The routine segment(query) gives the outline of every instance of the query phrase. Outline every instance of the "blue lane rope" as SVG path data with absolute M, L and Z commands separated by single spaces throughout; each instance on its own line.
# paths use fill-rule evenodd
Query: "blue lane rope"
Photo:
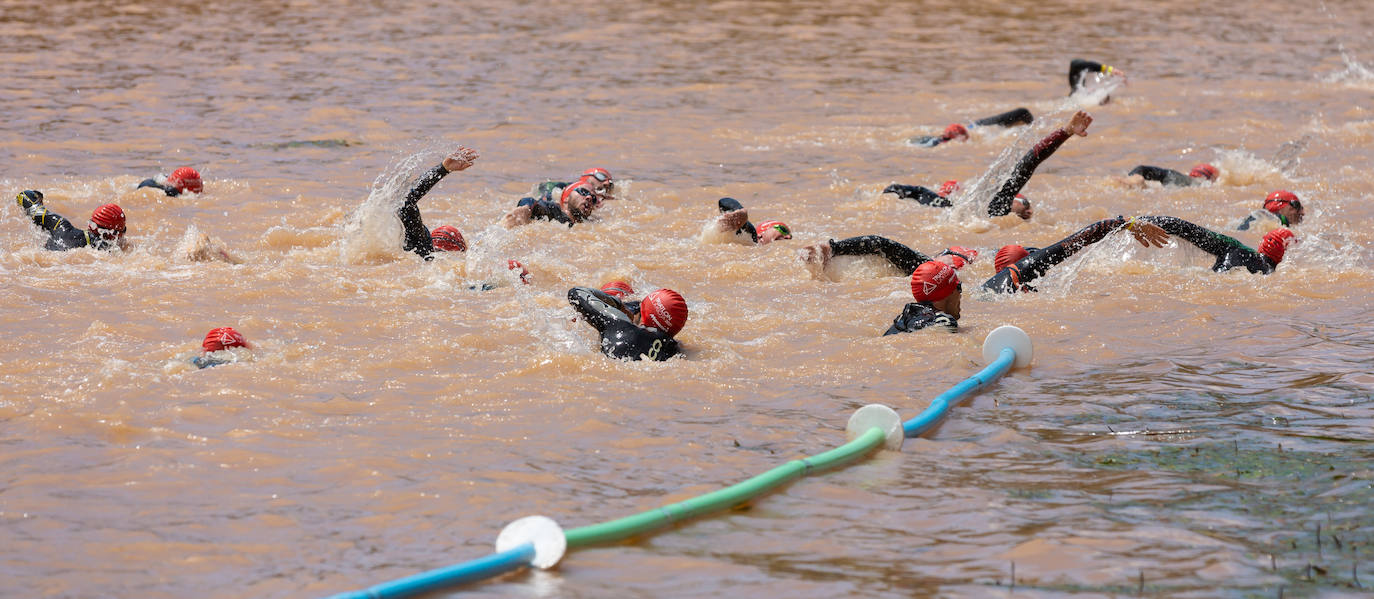
M 940 422 L 959 401 L 976 390 L 994 381 L 1010 369 L 1016 357 L 1016 351 L 1008 347 L 1004 347 L 1000 351 L 997 359 L 981 371 L 936 397 L 926 409 L 914 418 L 903 423 L 903 427 L 906 437 L 918 437 Z

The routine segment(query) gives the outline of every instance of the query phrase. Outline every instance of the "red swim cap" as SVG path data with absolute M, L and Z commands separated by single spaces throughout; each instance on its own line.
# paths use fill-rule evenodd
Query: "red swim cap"
M 947 141 L 956 139 L 965 140 L 969 139 L 969 134 L 967 130 L 963 125 L 955 123 L 956 124 L 950 124 L 944 131 L 941 137 L 942 140 Z
M 612 180 L 611 174 L 605 168 L 595 167 L 586 170 L 582 173 L 581 177 L 591 177 L 601 183 L 611 182 Z
M 918 266 L 911 276 L 911 288 L 913 296 L 918 302 L 927 301 L 938 301 L 944 299 L 956 290 L 960 282 L 954 267 L 942 262 L 932 261 L 927 261 Z
M 203 351 L 208 352 L 219 351 L 231 347 L 251 347 L 246 338 L 232 327 L 221 327 L 210 330 L 206 335 L 202 344 Z
M 671 337 L 676 335 L 683 327 L 688 317 L 688 307 L 681 295 L 671 289 L 658 289 L 645 296 L 640 305 L 640 312 L 641 324 L 646 327 L 655 328 L 665 332 Z
M 1029 253 L 1023 246 L 1017 245 L 1006 245 L 999 249 L 994 258 L 994 265 L 995 271 L 1000 271 L 1014 264 Z
M 176 188 L 181 192 L 201 193 L 203 189 L 203 183 L 200 174 L 193 168 L 188 166 L 177 168 L 168 176 L 167 183 Z
M 1300 201 L 1296 195 L 1286 190 L 1279 190 L 1271 192 L 1265 199 L 1264 209 L 1276 214 L 1285 204 L 1294 205 L 1300 205 Z
M 1277 228 L 1264 235 L 1259 246 L 1259 253 L 1267 257 L 1276 265 L 1281 262 L 1285 254 L 1287 246 L 1296 242 L 1295 234 L 1290 230 L 1285 228 Z
M 959 269 L 974 261 L 978 254 L 977 250 L 960 246 L 952 246 L 939 253 L 937 257 L 947 255 L 951 257 L 954 268 Z
M 525 284 L 530 284 L 530 272 L 518 261 L 511 258 L 508 262 L 508 269 L 514 271 L 518 270 L 520 280 Z
M 951 194 L 959 190 L 960 186 L 958 180 L 948 180 L 941 184 L 937 193 L 940 197 L 947 197 Z
M 1210 181 L 1214 181 L 1218 175 L 1218 170 L 1212 165 L 1205 163 L 1200 163 L 1193 167 L 1189 174 L 1190 177 L 1197 178 L 1204 178 Z
M 792 237 L 789 228 L 783 222 L 775 220 L 769 220 L 761 223 L 756 226 L 756 232 L 762 236 L 762 233 L 770 228 L 776 227 L 782 235 L 779 239 L 791 239 Z
M 623 300 L 634 293 L 632 287 L 627 283 L 620 280 L 616 280 L 603 285 L 600 289 L 604 292 L 621 300 Z
M 125 214 L 119 206 L 113 203 L 101 205 L 95 209 L 90 219 L 91 224 L 100 228 L 114 230 L 121 234 L 126 231 L 126 221 Z
M 442 225 L 434 229 L 431 234 L 431 237 L 434 248 L 443 251 L 453 251 L 464 252 L 467 248 L 465 240 L 457 228 L 449 225 Z

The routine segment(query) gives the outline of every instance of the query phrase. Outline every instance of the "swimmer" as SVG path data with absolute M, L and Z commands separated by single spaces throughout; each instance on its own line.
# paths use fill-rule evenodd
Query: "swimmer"
M 958 246 L 952 246 L 942 251 L 933 258 L 891 239 L 876 235 L 866 235 L 837 240 L 832 239 L 824 243 L 806 247 L 803 251 L 802 260 L 815 278 L 824 279 L 824 272 L 834 256 L 880 255 L 906 276 L 910 276 L 922 263 L 934 260 L 948 264 L 958 269 L 973 261 L 979 253 L 975 250 Z
M 480 157 L 477 151 L 466 147 L 459 147 L 456 151 L 444 158 L 442 162 L 423 174 L 409 191 L 397 212 L 397 216 L 401 221 L 404 233 L 403 251 L 412 251 L 426 260 L 432 260 L 434 251 L 465 251 L 467 246 L 461 234 L 454 226 L 439 226 L 432 232 L 426 228 L 418 208 L 418 201 L 422 198 L 442 179 L 450 173 L 467 169 Z
M 534 220 L 546 220 L 564 223 L 569 227 L 585 221 L 603 202 L 603 197 L 596 194 L 595 177 L 583 177 L 563 190 L 558 201 L 528 197 L 522 199 L 518 202 L 517 207 L 503 217 L 503 224 L 507 229 L 528 224 Z
M 36 225 L 48 232 L 49 236 L 44 249 L 59 251 L 84 247 L 91 247 L 98 250 L 126 249 L 126 218 L 122 209 L 116 204 L 103 204 L 93 211 L 86 230 L 77 229 L 67 218 L 48 211 L 43 202 L 43 193 L 33 190 L 26 190 L 17 194 L 16 203 Z
M 721 213 L 716 222 L 717 229 L 721 232 L 732 232 L 742 239 L 742 234 L 748 235 L 752 243 L 759 245 L 765 245 L 777 240 L 788 240 L 792 238 L 790 230 L 785 223 L 775 220 L 765 221 L 756 226 L 749 222 L 747 210 L 736 200 L 732 198 L 726 197 L 718 199 L 718 207 Z
M 1265 198 L 1262 210 L 1257 210 L 1250 215 L 1234 228 L 1238 230 L 1249 230 L 1256 221 L 1275 221 L 1274 226 L 1289 227 L 1301 223 L 1305 215 L 1305 210 L 1299 198 L 1291 192 L 1284 190 L 1277 190 L 1272 192 Z
M 568 291 L 568 301 L 579 314 L 600 333 L 600 350 L 607 356 L 624 359 L 663 361 L 681 353 L 681 347 L 674 337 L 683 327 L 688 317 L 688 307 L 681 295 L 669 289 L 658 289 L 645 296 L 639 304 L 640 310 L 636 317 L 617 296 L 602 290 L 585 287 L 574 287 Z
M 1061 263 L 1088 245 L 1098 242 L 1114 231 L 1123 228 L 1127 229 L 1136 240 L 1146 247 L 1163 247 L 1169 236 L 1161 226 L 1140 219 L 1126 219 L 1119 216 L 1091 224 L 1077 232 L 1045 248 L 1025 248 L 1019 245 L 1004 245 L 996 254 L 994 260 L 995 274 L 982 285 L 983 289 L 997 293 L 1029 292 L 1036 290 L 1028 284 L 1043 275 L 1052 267 Z
M 1112 77 L 1121 77 L 1124 83 L 1126 76 L 1124 72 L 1109 65 L 1083 59 L 1073 59 L 1070 64 L 1068 74 L 1068 80 L 1070 88 L 1069 96 L 1082 91 L 1091 91 L 1096 88 L 1103 82 Z M 1106 96 L 1100 103 L 1105 104 L 1110 103 L 1110 96 Z
M 1126 186 L 1131 187 L 1144 188 L 1147 181 L 1157 182 L 1164 186 L 1192 186 L 1214 181 L 1219 175 L 1219 171 L 1215 166 L 1205 163 L 1199 163 L 1192 168 L 1188 174 L 1165 168 L 1146 165 L 1139 165 L 1130 171 L 1123 181 Z
M 1028 200 L 1019 193 L 1040 164 L 1051 155 L 1072 135 L 1085 136 L 1093 118 L 1085 112 L 1079 111 L 1072 116 L 1063 127 L 1057 129 L 1039 142 L 1019 160 L 1010 176 L 988 204 L 987 212 L 988 216 L 1002 216 L 1012 212 L 1023 219 L 1030 219 L 1034 212 Z M 910 199 L 937 207 L 953 205 L 947 198 L 959 190 L 957 181 L 948 181 L 942 187 L 943 195 L 923 187 L 893 184 L 884 189 L 883 193 L 895 193 L 899 198 Z
M 190 363 L 201 369 L 240 361 L 251 360 L 252 356 L 250 351 L 253 347 L 244 336 L 232 327 L 221 327 L 210 330 L 203 340 L 201 354 L 190 359 Z M 232 348 L 245 348 L 242 350 L 236 350 Z
M 556 202 L 556 198 L 560 198 L 563 190 L 569 186 L 585 180 L 592 185 L 592 191 L 604 201 L 616 199 L 614 192 L 614 182 L 608 170 L 598 167 L 588 169 L 582 173 L 577 181 L 569 182 L 562 182 L 549 180 L 536 185 L 531 192 L 531 198 L 552 202 Z
M 177 196 L 183 193 L 193 193 L 200 194 L 203 190 L 203 184 L 200 174 L 192 167 L 186 166 L 178 168 L 165 178 L 165 182 L 160 183 L 156 178 L 146 179 L 139 184 L 138 188 L 150 187 L 160 189 L 168 196 Z
M 1017 109 L 971 122 L 967 126 L 957 123 L 950 124 L 940 136 L 919 136 L 908 139 L 908 144 L 924 147 L 934 147 L 942 143 L 952 141 L 965 140 L 969 139 L 969 130 L 977 127 L 998 126 L 1008 128 L 1019 125 L 1029 124 L 1033 122 L 1033 116 L 1027 108 L 1017 108 Z
M 906 305 L 883 336 L 904 332 L 910 332 L 937 325 L 944 326 L 952 331 L 957 329 L 962 289 L 956 270 L 973 262 L 978 254 L 975 250 L 958 246 L 952 246 L 931 258 L 898 242 L 876 235 L 849 238 L 808 247 L 803 258 L 815 276 L 824 270 L 833 255 L 881 255 L 911 279 L 911 288 L 915 302 Z
M 1288 246 L 1298 241 L 1290 229 L 1282 228 L 1274 229 L 1264 235 L 1257 250 L 1249 247 L 1233 238 L 1178 218 L 1167 216 L 1144 216 L 1137 219 L 1158 225 L 1169 234 L 1183 239 L 1215 257 L 1216 261 L 1210 269 L 1220 272 L 1242 267 L 1251 273 L 1271 274 L 1282 260 Z

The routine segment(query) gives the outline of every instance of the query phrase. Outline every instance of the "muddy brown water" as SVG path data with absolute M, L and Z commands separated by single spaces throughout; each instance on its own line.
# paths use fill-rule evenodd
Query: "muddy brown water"
M 557 571 L 516 574 L 462 590 L 480 596 L 1114 596 L 1342 596 L 1374 584 L 1370 443 L 1374 438 L 1374 311 L 1369 300 L 1374 176 L 1374 14 L 1364 2 L 1131 3 L 637 2 L 628 4 L 9 2 L 0 7 L 0 188 L 44 190 L 51 208 L 82 225 L 94 206 L 115 200 L 128 212 L 131 251 L 50 253 L 11 201 L 0 212 L 0 595 L 12 597 L 318 597 L 485 555 L 505 522 L 545 513 L 569 527 L 601 522 L 699 494 L 840 444 L 849 413 L 876 401 L 912 418 L 937 394 L 980 368 L 983 335 L 1004 322 L 1021 326 L 1036 340 L 1036 361 L 963 404 L 936 432 L 843 470 L 804 480 L 741 510 L 637 542 L 572 552 Z M 974 292 L 1001 244 L 1047 245 L 1102 217 L 1170 213 L 1222 231 L 1284 187 L 1309 207 L 1295 246 L 1273 276 L 1210 273 L 1208 257 L 1187 246 L 1145 251 L 1118 234 L 1082 252 L 1041 281 L 1039 294 L 989 298 Z M 872 262 L 838 263 L 829 281 L 812 279 L 797 255 L 809 243 L 874 232 L 930 253 L 955 243 L 983 253 L 967 270 L 961 331 L 879 336 L 910 296 L 906 279 Z M 616 279 L 679 290 L 690 302 L 684 358 L 661 364 L 609 361 L 565 302 L 568 287 Z M 1096 118 L 1088 137 L 1071 139 L 1026 186 L 1037 217 L 984 219 L 967 207 L 941 211 L 879 194 L 887 184 L 987 179 L 1084 104 Z M 574 230 L 543 222 L 509 232 L 495 223 L 535 181 L 566 178 L 592 165 L 611 169 L 624 196 Z M 460 143 L 481 150 L 478 164 L 441 182 L 421 204 L 428 225 L 458 225 L 473 250 L 426 263 L 399 250 L 399 225 L 389 215 L 409 180 Z M 791 226 L 796 238 L 759 248 L 702 236 L 724 195 Z M 1065 98 L 1067 61 L 1080 55 L 1120 67 L 1129 77 L 1105 106 Z M 197 372 L 186 364 L 207 329 L 232 324 L 258 344 L 255 360 Z M 1190 189 L 1124 189 L 1115 179 L 1141 162 L 1185 170 L 1203 160 L 1221 168 L 1218 183 Z M 974 131 L 972 140 L 924 150 L 904 140 L 1023 105 L 1038 117 L 1031 128 Z M 206 176 L 205 194 L 169 198 L 134 185 L 188 163 Z M 184 251 L 205 232 L 245 259 L 242 265 L 187 260 Z M 513 257 L 528 265 L 534 284 L 515 284 L 504 264 Z

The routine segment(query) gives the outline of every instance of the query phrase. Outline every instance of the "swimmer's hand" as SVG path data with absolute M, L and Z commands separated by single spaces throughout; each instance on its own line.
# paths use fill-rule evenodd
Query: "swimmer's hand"
M 748 217 L 747 210 L 743 208 L 727 212 L 718 217 L 717 222 L 718 230 L 722 232 L 732 232 L 740 230 L 748 221 Z
M 530 206 L 518 206 L 503 217 L 502 223 L 507 229 L 528 224 L 532 221 L 532 210 Z
M 1077 111 L 1070 119 L 1063 129 L 1068 133 L 1080 136 L 1086 136 L 1088 126 L 1092 123 L 1093 119 L 1089 114 L 1083 111 Z
M 470 167 L 480 157 L 476 150 L 469 148 L 460 146 L 457 150 L 445 158 L 442 163 L 444 168 L 450 172 L 454 172 L 464 170 Z
M 1138 243 L 1145 247 L 1162 247 L 1169 241 L 1169 236 L 1167 232 L 1157 225 L 1133 218 L 1126 222 L 1125 226 Z

